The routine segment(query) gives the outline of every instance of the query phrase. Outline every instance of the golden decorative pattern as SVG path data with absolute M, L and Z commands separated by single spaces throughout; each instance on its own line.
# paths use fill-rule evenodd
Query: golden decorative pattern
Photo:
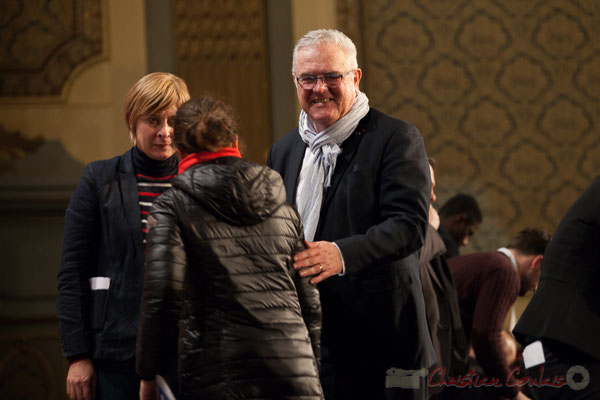
M 580 62 L 575 72 L 574 71 L 573 83 L 574 87 L 591 100 L 596 101 L 600 101 L 600 71 L 597 66 L 600 64 L 600 51 L 596 51 L 590 56 Z
M 481 60 L 482 59 L 492 60 L 500 56 L 502 52 L 508 48 L 512 40 L 507 28 L 502 24 L 501 20 L 483 10 L 477 10 L 475 13 L 466 19 L 464 25 L 459 28 L 456 33 L 455 38 L 456 47 L 460 49 L 467 55 L 473 59 Z
M 177 40 L 177 58 L 180 63 L 201 59 L 208 62 L 219 62 L 223 63 L 234 62 L 241 63 L 255 60 L 259 60 L 265 56 L 264 35 L 264 20 L 263 11 L 256 1 L 243 1 L 221 0 L 217 6 L 214 1 L 199 1 L 195 2 L 183 1 L 175 1 L 176 29 L 178 33 Z
M 438 58 L 424 68 L 419 78 L 419 87 L 432 103 L 439 105 L 456 105 L 463 101 L 475 85 L 473 77 L 467 66 L 455 58 L 447 54 L 443 54 Z
M 60 95 L 69 76 L 79 65 L 103 54 L 101 0 L 49 0 L 45 1 L 3 0 L 0 9 L 0 96 L 8 97 L 23 96 L 49 96 Z
M 566 95 L 559 95 L 557 98 L 552 100 L 539 115 L 537 123 L 537 129 L 542 136 L 560 146 L 575 146 L 584 138 L 591 133 L 594 125 L 593 118 L 586 109 L 584 105 L 571 98 Z
M 236 0 L 174 0 L 175 32 L 176 73 L 185 79 L 193 97 L 209 94 L 216 95 L 234 107 L 240 116 L 241 139 L 245 145 L 244 156 L 256 162 L 266 162 L 266 151 L 269 147 L 270 137 L 264 132 L 270 132 L 270 125 L 269 121 L 270 109 L 266 23 L 266 6 L 264 0 L 249 0 L 241 2 Z
M 464 114 L 459 121 L 459 130 L 471 141 L 478 146 L 495 146 L 500 145 L 507 140 L 510 135 L 515 132 L 516 122 L 514 118 L 506 107 L 494 99 L 487 97 L 482 97 L 473 104 L 467 107 Z
M 585 28 L 574 15 L 569 14 L 560 8 L 555 8 L 547 15 L 539 21 L 532 34 L 532 43 L 550 58 L 565 58 L 575 56 L 589 41 L 589 36 Z
M 427 28 L 426 24 L 407 13 L 403 12 L 392 17 L 385 25 L 380 32 L 377 44 L 384 53 L 388 54 L 394 61 L 401 64 L 415 62 L 419 60 L 429 51 L 433 49 L 434 39 L 432 34 Z M 395 50 L 401 46 L 404 50 L 400 53 Z M 403 29 L 397 29 L 400 25 Z
M 534 58 L 524 53 L 518 53 L 499 66 L 496 81 L 497 90 L 506 96 L 511 102 L 518 103 L 527 102 L 532 104 L 537 102 L 550 88 L 552 84 L 551 74 L 541 62 Z

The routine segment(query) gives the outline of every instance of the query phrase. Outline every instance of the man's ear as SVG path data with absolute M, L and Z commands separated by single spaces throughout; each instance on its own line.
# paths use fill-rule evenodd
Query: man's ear
M 235 137 L 232 141 L 231 147 L 237 149 L 238 147 L 238 135 L 235 135 Z
M 541 269 L 542 262 L 543 258 L 543 255 L 538 255 L 533 258 L 529 267 L 529 269 Z
M 362 70 L 359 68 L 357 68 L 354 73 L 353 78 L 353 80 L 355 88 L 355 95 L 358 95 L 359 90 L 359 86 L 362 75 Z

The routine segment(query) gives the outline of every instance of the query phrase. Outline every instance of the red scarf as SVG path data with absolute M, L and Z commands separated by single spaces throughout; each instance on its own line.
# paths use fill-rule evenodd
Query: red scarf
M 194 165 L 204 163 L 211 160 L 222 157 L 236 157 L 241 158 L 241 154 L 238 148 L 234 147 L 224 147 L 214 152 L 207 152 L 209 151 L 193 153 L 182 159 L 179 164 L 178 170 L 178 174 L 182 173 L 190 167 Z

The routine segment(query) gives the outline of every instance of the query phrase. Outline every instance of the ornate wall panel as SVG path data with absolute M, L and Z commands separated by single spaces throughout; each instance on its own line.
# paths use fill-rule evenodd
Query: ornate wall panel
M 103 37 L 101 0 L 57 0 L 39 1 L 17 0 L 2 0 L 0 7 L 0 97 L 31 96 L 53 96 L 60 95 L 67 80 L 73 71 L 82 64 L 99 57 L 103 54 Z
M 360 64 L 364 71 L 363 89 L 369 97 L 372 105 L 416 125 L 423 134 L 428 154 L 438 160 L 437 181 L 438 207 L 456 192 L 470 193 L 478 199 L 484 212 L 484 223 L 467 251 L 496 248 L 524 226 L 539 226 L 553 231 L 568 206 L 600 171 L 600 31 L 600 4 L 594 1 L 580 0 L 509 1 L 501 0 L 405 0 L 338 0 L 339 26 L 358 44 Z
M 264 0 L 250 0 L 241 2 L 234 0 L 225 0 L 217 2 L 210 0 L 175 0 L 176 72 L 187 81 L 193 97 L 214 93 L 228 103 L 234 106 L 240 117 L 241 136 L 246 146 L 245 156 L 254 161 L 266 163 L 267 151 L 271 142 L 270 133 L 269 79 L 266 28 L 266 6 Z
M 57 333 L 48 334 L 49 328 L 56 332 L 56 323 L 49 323 L 45 325 L 39 321 L 35 321 L 37 332 L 24 339 L 23 334 L 19 334 L 19 338 L 14 337 L 4 338 L 0 344 L 0 349 L 3 353 L 0 357 L 0 398 L 5 399 L 60 400 L 68 398 L 65 393 L 66 362 L 59 351 L 54 350 L 59 347 Z M 6 351 L 5 344 L 11 345 L 10 349 Z M 22 331 L 28 327 L 20 327 Z

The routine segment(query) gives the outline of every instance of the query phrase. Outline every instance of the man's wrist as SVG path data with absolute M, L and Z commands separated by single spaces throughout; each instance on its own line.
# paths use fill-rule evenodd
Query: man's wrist
M 67 360 L 70 365 L 82 360 L 91 359 L 90 355 L 86 353 L 81 353 L 83 354 L 78 354 L 71 356 L 67 357 Z
M 342 265 L 342 269 L 340 273 L 338 273 L 338 276 L 343 276 L 346 274 L 346 270 L 344 258 L 342 253 L 338 245 L 334 242 L 332 242 L 335 246 L 337 249 L 339 253 Z

